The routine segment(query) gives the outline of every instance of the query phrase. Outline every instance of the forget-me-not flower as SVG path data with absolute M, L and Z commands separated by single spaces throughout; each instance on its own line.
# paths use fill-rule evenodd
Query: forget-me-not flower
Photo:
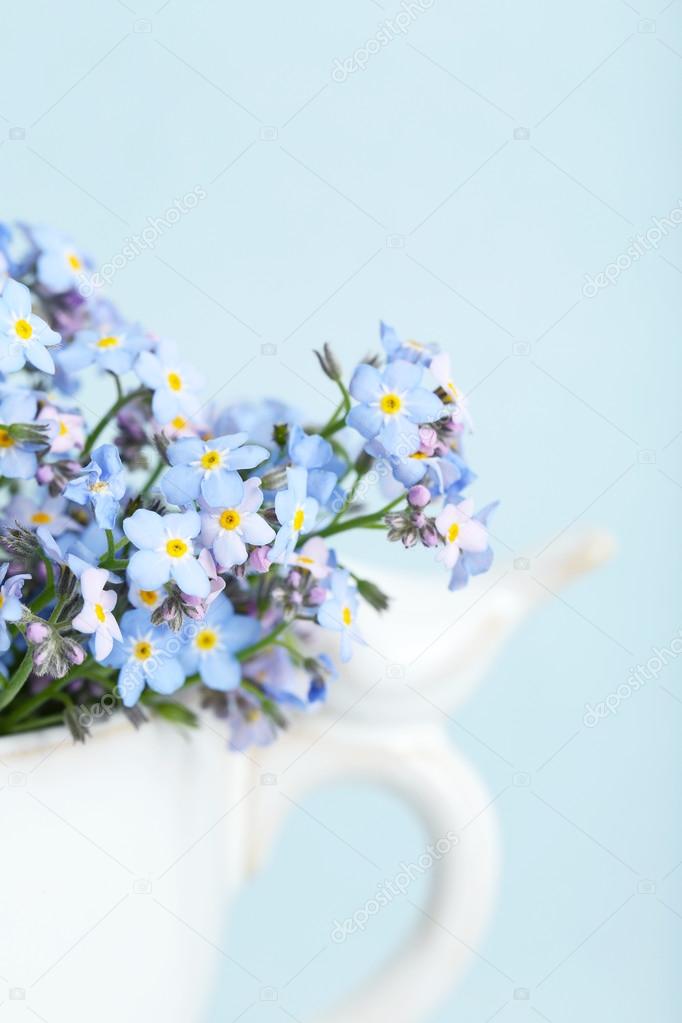
M 67 235 L 48 227 L 31 227 L 30 232 L 31 238 L 40 251 L 37 261 L 37 278 L 49 291 L 59 294 L 76 288 L 91 263 L 88 257 L 79 251 L 73 240 Z
M 446 553 L 456 545 L 460 547 L 454 557 L 450 554 L 441 558 L 452 570 L 449 586 L 450 591 L 462 589 L 467 585 L 469 577 L 487 572 L 492 565 L 494 554 L 488 538 L 487 521 L 499 502 L 492 503 L 473 515 L 473 501 L 463 501 L 455 508 L 460 509 L 456 518 L 452 516 L 452 505 L 447 505 L 436 520 L 437 527 L 446 540 Z M 462 527 L 465 531 L 465 539 L 462 538 Z M 449 539 L 454 533 L 454 540 Z M 466 511 L 461 510 L 465 504 Z
M 423 373 L 421 366 L 400 359 L 389 364 L 383 373 L 369 364 L 363 363 L 356 368 L 350 386 L 350 394 L 360 403 L 351 409 L 346 422 L 368 439 L 377 439 L 389 453 L 405 457 L 419 448 L 419 424 L 434 422 L 443 415 L 443 404 L 434 393 L 420 386 Z
M 17 495 L 10 502 L 3 514 L 6 521 L 13 525 L 15 521 L 31 530 L 35 530 L 41 526 L 47 527 L 53 537 L 57 537 L 68 530 L 80 531 L 83 527 L 67 513 L 67 503 L 64 497 L 45 497 L 37 502 L 21 495 Z
M 104 323 L 97 327 L 78 331 L 73 342 L 58 353 L 58 361 L 62 369 L 69 373 L 74 373 L 94 363 L 104 370 L 120 375 L 130 370 L 137 355 L 148 347 L 149 343 L 139 328 L 116 322 Z
M 0 296 L 0 371 L 7 373 L 22 369 L 27 361 L 36 368 L 44 372 L 54 374 L 55 366 L 48 348 L 57 344 L 61 341 L 60 335 L 54 331 L 39 317 L 33 314 L 30 290 L 25 285 L 13 280 L 8 280 Z
M 113 529 L 116 523 L 120 502 L 124 495 L 126 486 L 125 473 L 118 450 L 113 444 L 104 444 L 93 450 L 91 461 L 84 469 L 84 474 L 69 481 L 64 491 L 64 496 L 80 505 L 90 504 L 93 508 L 96 522 L 103 529 Z
M 270 556 L 270 561 L 286 561 L 294 550 L 301 534 L 309 532 L 314 525 L 319 509 L 319 505 L 316 499 L 308 496 L 308 471 L 301 467 L 287 468 L 288 489 L 275 493 L 275 511 L 281 526 L 274 543 Z
M 275 537 L 275 531 L 258 512 L 263 502 L 263 496 L 259 478 L 254 477 L 244 482 L 242 499 L 236 506 L 220 508 L 204 507 L 201 516 L 202 524 L 201 539 L 206 546 L 211 548 L 218 564 L 223 570 L 245 563 L 248 557 L 247 544 L 255 546 L 264 546 L 271 543 Z
M 201 496 L 208 505 L 215 508 L 235 507 L 240 504 L 244 493 L 244 484 L 238 470 L 251 469 L 269 457 L 269 452 L 263 447 L 245 443 L 248 438 L 245 432 L 214 438 L 207 442 L 197 438 L 182 438 L 169 445 L 167 453 L 170 466 L 162 478 L 160 488 L 168 502 L 185 508 Z
M 436 558 L 452 570 L 463 553 L 481 554 L 488 548 L 488 536 L 486 526 L 473 516 L 474 506 L 472 499 L 465 499 L 456 504 L 446 504 L 435 520 L 438 531 L 444 541 L 444 546 L 440 550 Z
M 381 320 L 380 325 L 380 337 L 389 361 L 394 361 L 398 359 L 429 365 L 432 358 L 439 350 L 437 345 L 419 342 L 414 340 L 401 341 L 395 329 Z
M 33 394 L 25 389 L 8 392 L 0 403 L 0 457 L 0 475 L 12 479 L 30 479 L 35 475 L 38 465 L 35 452 L 42 446 L 38 443 L 18 439 L 8 427 L 19 425 L 34 425 L 36 420 L 37 402 Z
M 181 591 L 191 596 L 206 598 L 210 591 L 210 580 L 194 553 L 194 540 L 200 532 L 201 524 L 199 515 L 193 509 L 182 513 L 172 513 L 162 516 L 147 509 L 138 509 L 133 515 L 123 521 L 123 529 L 126 536 L 138 549 L 131 558 L 128 565 L 128 575 L 135 585 L 146 590 L 156 590 L 172 579 L 176 582 Z
M 104 569 L 92 567 L 85 569 L 80 576 L 80 583 L 83 600 L 83 607 L 73 620 L 73 626 L 77 631 L 94 636 L 94 654 L 97 661 L 103 661 L 112 651 L 114 640 L 122 641 L 122 635 L 118 623 L 112 613 L 117 601 L 117 594 L 112 590 L 106 590 L 105 586 L 110 578 L 110 573 Z
M 106 659 L 107 664 L 120 669 L 117 690 L 125 706 L 130 707 L 137 703 L 145 685 L 160 694 L 170 695 L 184 684 L 185 674 L 178 652 L 178 640 L 167 626 L 158 627 L 152 626 L 149 615 L 144 610 L 129 610 L 122 616 L 120 627 L 122 640 L 115 643 L 112 652 Z
M 330 583 L 330 595 L 318 611 L 317 619 L 320 626 L 341 633 L 341 660 L 346 663 L 352 657 L 352 642 L 365 643 L 355 625 L 357 613 L 358 599 L 356 587 L 351 585 L 349 573 L 345 570 L 338 570 L 333 573 Z
M 167 342 L 158 346 L 157 354 L 144 350 L 135 361 L 134 369 L 141 381 L 153 391 L 152 410 L 159 423 L 164 426 L 177 416 L 192 419 L 202 404 L 196 393 L 203 384 L 203 378 L 192 367 L 178 361 L 175 347 Z
M 15 623 L 21 619 L 23 612 L 23 606 L 20 599 L 24 581 L 32 577 L 28 574 L 19 574 L 6 579 L 9 566 L 6 562 L 0 568 L 0 623 L 0 653 L 8 650 L 11 642 L 7 625 L 9 623 Z
M 186 674 L 190 675 L 198 672 L 204 684 L 213 689 L 224 691 L 235 689 L 241 681 L 241 666 L 235 654 L 257 641 L 260 633 L 260 625 L 257 619 L 248 616 L 236 614 L 230 601 L 222 593 L 211 604 L 193 636 L 182 650 L 180 655 Z

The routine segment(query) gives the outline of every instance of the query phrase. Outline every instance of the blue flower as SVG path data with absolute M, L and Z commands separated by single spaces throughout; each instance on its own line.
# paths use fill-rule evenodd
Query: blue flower
M 207 442 L 194 438 L 183 438 L 169 445 L 167 454 L 171 467 L 162 478 L 160 487 L 168 502 L 185 508 L 201 496 L 209 506 L 216 508 L 230 508 L 241 504 L 244 492 L 244 484 L 237 470 L 252 469 L 270 456 L 268 450 L 257 445 L 246 444 L 247 436 L 244 432 L 215 438 Z
M 468 583 L 470 576 L 475 576 L 487 572 L 493 563 L 494 553 L 492 548 L 489 544 L 483 551 L 469 551 L 461 550 L 453 568 L 449 585 L 451 592 L 464 588 Z M 471 521 L 482 524 L 487 529 L 487 522 L 490 515 L 497 507 L 500 502 L 493 502 L 482 509 L 477 513 L 471 516 Z
M 248 556 L 247 544 L 259 547 L 270 544 L 275 537 L 275 531 L 258 512 L 263 502 L 263 495 L 258 477 L 252 477 L 244 483 L 244 491 L 242 501 L 235 506 L 223 508 L 202 507 L 202 541 L 207 548 L 211 548 L 218 564 L 223 570 L 246 563 Z
M 162 516 L 146 509 L 138 509 L 132 516 L 124 520 L 123 529 L 127 537 L 138 549 L 129 561 L 128 574 L 133 583 L 142 589 L 154 591 L 172 579 L 185 594 L 203 599 L 209 595 L 210 587 L 209 578 L 194 554 L 194 538 L 199 534 L 201 523 L 199 515 L 194 510 Z
M 349 573 L 345 570 L 338 570 L 332 575 L 330 595 L 320 609 L 317 618 L 319 624 L 323 627 L 341 633 L 341 660 L 346 663 L 352 657 L 352 642 L 365 643 L 357 629 L 355 623 L 357 613 L 358 599 L 356 588 L 351 586 Z
M 275 499 L 275 511 L 281 527 L 274 542 L 270 556 L 270 561 L 286 561 L 295 548 L 301 533 L 309 532 L 315 523 L 319 508 L 317 500 L 308 496 L 308 471 L 300 467 L 287 468 L 287 490 L 277 492 Z
M 215 690 L 226 691 L 237 688 L 241 680 L 241 666 L 234 654 L 258 640 L 261 626 L 256 618 L 235 614 L 231 602 L 224 595 L 219 595 L 210 605 L 204 619 L 196 625 L 196 632 L 181 652 L 182 663 L 188 676 L 198 672 L 204 684 Z
M 299 425 L 291 427 L 288 450 L 292 463 L 308 470 L 307 494 L 316 500 L 321 507 L 327 506 L 335 493 L 342 464 L 338 462 L 330 442 L 318 435 L 308 435 Z M 344 495 L 336 493 L 342 503 Z
M 37 403 L 33 393 L 23 390 L 9 392 L 0 402 L 0 454 L 0 475 L 12 479 L 30 479 L 35 475 L 38 463 L 35 452 L 40 445 L 30 442 L 21 441 L 12 436 L 7 427 L 19 424 L 34 424 L 36 417 Z
M 412 340 L 402 341 L 393 327 L 381 321 L 380 326 L 380 337 L 388 358 L 389 362 L 399 359 L 422 364 L 428 367 L 432 357 L 440 350 L 436 344 L 426 344 Z
M 227 693 L 227 716 L 230 733 L 229 748 L 236 752 L 242 752 L 254 745 L 262 747 L 271 744 L 277 736 L 276 727 L 271 717 L 263 711 L 261 704 L 256 696 L 246 690 L 241 689 Z
M 92 461 L 85 467 L 84 474 L 70 481 L 64 491 L 64 496 L 82 506 L 89 503 L 93 506 L 96 523 L 103 529 L 113 529 L 116 523 L 120 502 L 124 495 L 126 487 L 125 474 L 117 448 L 111 444 L 105 444 L 92 451 Z
M 70 374 L 77 372 L 89 365 L 95 363 L 104 370 L 120 375 L 130 370 L 137 355 L 147 347 L 149 343 L 139 328 L 129 326 L 121 322 L 107 322 L 98 327 L 79 331 L 70 345 L 59 352 L 57 359 L 61 369 Z
M 134 367 L 141 382 L 153 390 L 152 409 L 155 417 L 161 425 L 165 425 L 178 416 L 192 419 L 202 404 L 196 393 L 203 383 L 202 378 L 193 368 L 178 361 L 174 346 L 165 343 L 159 346 L 157 355 L 147 351 L 142 352 L 138 357 Z
M 55 370 L 54 362 L 47 348 L 60 343 L 60 335 L 54 331 L 40 318 L 32 313 L 31 294 L 26 286 L 14 280 L 8 280 L 0 297 L 0 371 L 7 373 L 22 369 L 27 361 L 41 371 L 53 374 Z
M 32 577 L 27 574 L 14 575 L 4 582 L 9 566 L 6 562 L 0 568 L 0 583 L 4 584 L 0 588 L 0 653 L 8 650 L 11 642 L 8 630 L 7 623 L 15 623 L 21 619 L 23 612 L 23 606 L 20 599 L 24 581 Z
M 51 228 L 38 227 L 30 229 L 31 238 L 40 251 L 37 262 L 37 278 L 49 291 L 59 294 L 75 289 L 92 262 L 80 252 L 71 238 Z
M 383 374 L 373 366 L 363 363 L 356 368 L 350 386 L 350 394 L 361 403 L 352 409 L 346 422 L 368 439 L 377 439 L 389 453 L 405 457 L 417 450 L 419 443 L 418 424 L 435 422 L 443 414 L 443 404 L 434 393 L 420 386 L 423 371 L 421 367 L 402 360 L 389 363 Z
M 179 689 L 184 684 L 185 674 L 179 654 L 180 642 L 166 626 L 152 627 L 149 615 L 141 610 L 130 610 L 123 615 L 120 625 L 122 640 L 116 644 L 104 663 L 120 669 L 117 689 L 125 707 L 130 707 L 137 703 L 145 685 L 160 694 L 168 695 Z

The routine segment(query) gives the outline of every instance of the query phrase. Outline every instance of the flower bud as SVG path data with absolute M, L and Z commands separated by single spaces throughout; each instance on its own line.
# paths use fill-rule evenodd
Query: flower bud
M 429 504 L 431 498 L 431 494 L 427 487 L 420 484 L 417 484 L 410 489 L 408 493 L 408 501 L 411 506 L 415 508 L 422 508 Z
M 47 624 L 38 620 L 33 620 L 28 626 L 26 630 L 26 637 L 29 642 L 33 644 L 40 643 L 47 639 L 51 631 Z

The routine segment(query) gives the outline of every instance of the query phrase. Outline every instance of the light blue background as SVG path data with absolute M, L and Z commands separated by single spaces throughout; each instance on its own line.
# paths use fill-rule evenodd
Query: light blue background
M 311 417 L 327 417 L 334 389 L 316 372 L 310 349 L 328 338 L 348 365 L 375 345 L 380 315 L 408 336 L 438 340 L 452 352 L 459 385 L 469 392 L 478 429 L 469 449 L 478 472 L 477 500 L 504 499 L 495 526 L 500 556 L 533 555 L 570 523 L 605 525 L 618 538 L 619 554 L 609 566 L 548 604 L 527 624 L 448 730 L 491 787 L 503 828 L 504 882 L 493 926 L 467 976 L 435 1021 L 673 1021 L 680 996 L 679 963 L 682 925 L 682 850 L 677 783 L 682 706 L 679 664 L 673 663 L 595 729 L 583 726 L 584 704 L 601 701 L 679 630 L 682 413 L 679 402 L 682 230 L 675 230 L 592 299 L 581 293 L 585 273 L 596 274 L 627 250 L 631 238 L 680 205 L 680 100 L 682 81 L 682 4 L 677 0 L 532 0 L 434 3 L 344 82 L 332 80 L 332 69 L 365 45 L 401 8 L 388 0 L 215 2 L 11 4 L 3 0 L 0 105 L 0 216 L 48 222 L 73 232 L 102 264 L 182 195 L 202 186 L 207 198 L 115 277 L 110 292 L 129 314 L 184 345 L 207 375 L 217 401 L 271 393 L 300 402 Z M 271 866 L 239 899 L 226 945 L 279 993 L 267 1003 L 252 980 L 228 965 L 206 1021 L 303 1019 L 366 975 L 408 931 L 416 912 L 406 900 L 396 901 L 361 935 L 337 947 L 329 943 L 329 925 L 372 897 L 377 882 L 423 850 L 420 829 L 395 800 L 379 792 L 344 785 L 312 796 L 305 805 L 329 830 L 302 813 L 291 815 Z M 383 865 L 381 874 L 331 833 Z M 529 787 L 512 783 L 519 771 L 530 774 Z M 655 892 L 639 894 L 641 879 L 654 882 Z

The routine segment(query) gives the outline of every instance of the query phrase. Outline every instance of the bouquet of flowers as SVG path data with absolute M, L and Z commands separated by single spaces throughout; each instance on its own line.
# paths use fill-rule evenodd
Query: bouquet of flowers
M 46 228 L 0 224 L 0 559 L 0 736 L 65 722 L 76 739 L 84 740 L 93 719 L 119 708 L 138 726 L 152 713 L 190 726 L 197 718 L 181 694 L 198 686 L 203 704 L 228 720 L 233 749 L 270 742 L 287 722 L 286 711 L 304 710 L 322 699 L 337 670 L 331 657 L 315 651 L 317 629 L 339 634 L 341 661 L 351 658 L 353 644 L 363 642 L 359 624 L 361 600 L 382 611 L 389 601 L 377 586 L 348 570 L 332 539 L 353 528 L 377 531 L 409 548 L 420 544 L 433 549 L 450 574 L 450 589 L 458 589 L 493 562 L 485 523 L 493 505 L 476 513 L 463 492 L 475 477 L 463 458 L 463 436 L 471 424 L 463 395 L 452 382 L 449 357 L 431 345 L 401 340 L 391 326 L 381 324 L 382 353 L 358 364 L 347 386 L 338 360 L 327 344 L 317 355 L 321 369 L 339 389 L 338 406 L 326 424 L 312 426 L 280 400 L 235 404 L 221 411 L 201 402 L 197 371 L 170 343 L 123 319 L 93 284 L 92 262 L 69 238 Z M 75 394 L 91 371 L 110 377 L 113 402 L 99 418 Z

